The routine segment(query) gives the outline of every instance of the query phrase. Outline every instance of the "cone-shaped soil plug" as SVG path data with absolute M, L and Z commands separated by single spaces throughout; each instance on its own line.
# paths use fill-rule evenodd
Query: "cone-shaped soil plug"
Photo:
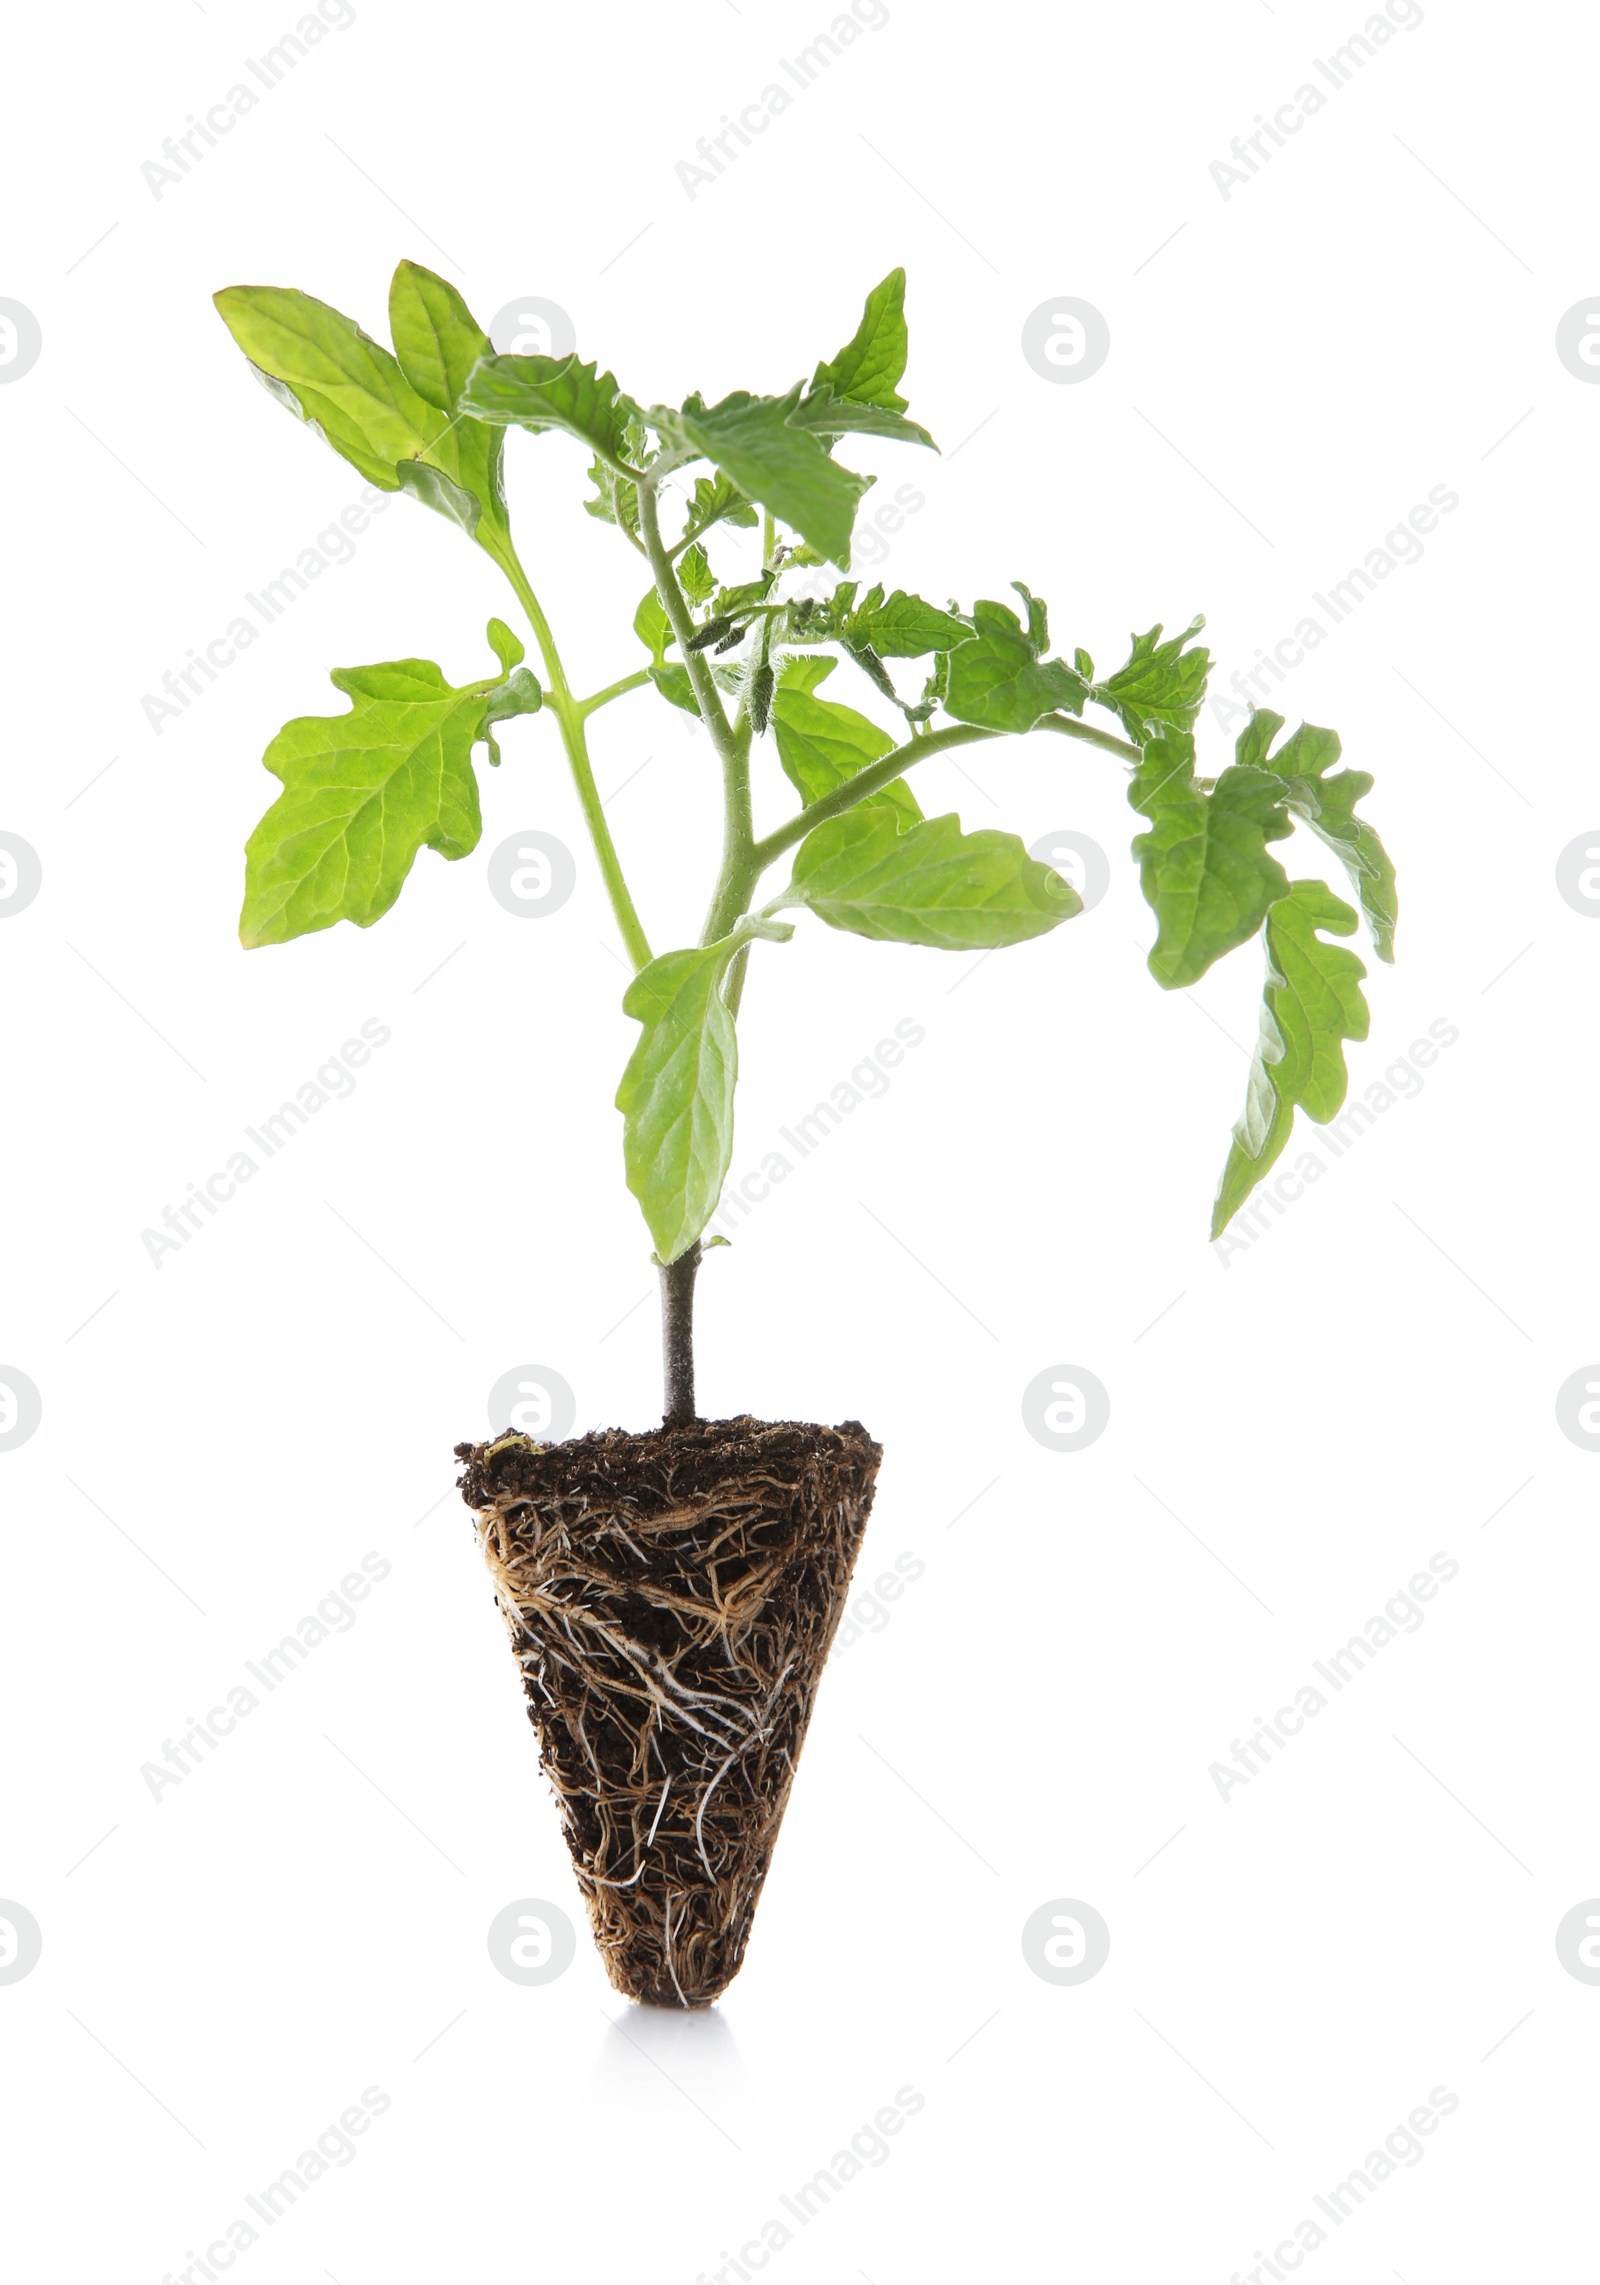
M 629 1434 L 611 1429 L 543 1448 L 517 1433 L 458 1450 L 462 1480 L 522 1672 L 543 1766 L 560 1796 L 568 1842 L 607 1972 L 618 1990 L 643 2003 L 696 2008 L 713 2002 L 737 1973 L 867 1519 L 881 1451 L 857 1422 L 835 1428 L 741 1418 Z

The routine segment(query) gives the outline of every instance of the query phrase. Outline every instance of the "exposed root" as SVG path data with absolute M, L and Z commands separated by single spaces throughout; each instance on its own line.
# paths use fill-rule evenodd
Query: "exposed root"
M 708 2005 L 737 1973 L 870 1507 L 881 1450 L 856 1422 L 833 1428 L 742 1419 L 689 1423 L 636 1436 L 608 1430 L 542 1449 L 522 1436 L 456 1448 L 485 1553 L 601 1954 L 615 1987 L 640 2001 L 688 2007 Z

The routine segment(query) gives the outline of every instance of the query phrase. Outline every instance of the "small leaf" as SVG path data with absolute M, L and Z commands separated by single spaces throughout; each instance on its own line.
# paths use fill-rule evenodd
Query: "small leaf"
M 721 521 L 737 527 L 754 528 L 759 522 L 758 511 L 719 470 L 714 476 L 697 478 L 689 505 L 683 537 L 692 539 Z
M 886 600 L 881 585 L 874 586 L 858 603 L 856 582 L 842 582 L 830 597 L 822 601 L 806 598 L 791 606 L 792 638 L 809 642 L 839 640 L 853 646 L 870 646 L 881 657 L 912 657 L 952 647 L 967 640 L 973 631 L 969 621 L 897 588 Z
M 1034 597 L 1024 582 L 1014 581 L 1011 586 L 1024 598 L 1028 616 L 1028 640 L 1036 656 L 1042 655 L 1049 643 L 1047 606 L 1041 599 Z
M 711 459 L 741 493 L 756 501 L 840 567 L 848 569 L 851 536 L 857 505 L 869 481 L 841 467 L 805 429 L 790 426 L 788 417 L 799 401 L 799 385 L 785 397 L 758 397 L 738 390 L 709 407 L 695 394 L 679 409 L 653 407 L 647 417 L 667 446 Z
M 1060 660 L 1040 661 L 1037 646 L 1014 612 L 999 602 L 979 600 L 974 606 L 975 633 L 948 653 L 948 685 L 943 699 L 948 712 L 958 719 L 1007 732 L 1023 733 L 1044 715 L 1059 709 L 1078 716 L 1089 693 L 1083 676 Z M 1030 599 L 1030 616 L 1043 609 Z
M 486 634 L 490 646 L 499 660 L 503 671 L 508 673 L 522 662 L 526 655 L 525 647 L 513 630 L 497 617 L 491 617 L 487 623 Z
M 1218 958 L 1255 933 L 1271 905 L 1288 891 L 1287 875 L 1265 846 L 1292 831 L 1284 806 L 1284 787 L 1270 772 L 1253 766 L 1231 766 L 1208 791 L 1193 776 L 1193 738 L 1176 730 L 1148 742 L 1129 785 L 1128 802 L 1151 821 L 1151 830 L 1134 837 L 1133 853 L 1140 863 L 1142 889 L 1159 922 L 1158 937 L 1147 958 L 1151 974 L 1167 990 L 1191 984 Z
M 717 583 L 709 565 L 704 547 L 697 542 L 684 550 L 677 564 L 677 576 L 685 594 L 692 605 L 698 607 L 708 601 L 715 591 Z
M 1368 773 L 1345 769 L 1331 776 L 1326 774 L 1342 753 L 1337 733 L 1304 723 L 1273 753 L 1267 752 L 1283 718 L 1264 710 L 1256 713 L 1236 744 L 1236 758 L 1251 760 L 1283 777 L 1288 810 L 1308 824 L 1339 856 L 1358 895 L 1378 957 L 1392 964 L 1397 908 L 1395 869 L 1373 827 L 1354 815 L 1355 804 L 1371 792 L 1374 780 Z
M 555 427 L 575 436 L 610 463 L 626 460 L 629 424 L 638 419 L 638 408 L 620 390 L 613 374 L 600 374 L 595 363 L 582 364 L 575 352 L 562 359 L 533 355 L 483 356 L 474 367 L 462 398 L 465 408 L 480 419 L 501 425 L 514 424 L 539 432 Z
M 1188 651 L 1183 647 L 1206 623 L 1199 615 L 1183 633 L 1162 643 L 1159 623 L 1142 636 L 1131 637 L 1132 648 L 1128 661 L 1104 682 L 1092 686 L 1090 697 L 1119 714 L 1130 739 L 1141 744 L 1165 726 L 1191 730 L 1203 701 L 1211 663 L 1209 652 L 1202 645 Z
M 624 1116 L 624 1159 L 628 1186 L 640 1203 L 659 1259 L 668 1264 L 692 1246 L 714 1213 L 731 1158 L 737 1051 L 734 1023 L 721 994 L 721 981 L 732 951 L 727 940 L 709 947 L 673 952 L 654 959 L 633 978 L 623 998 L 623 1012 L 644 1026 L 617 1091 L 616 1104 Z
M 1370 1018 L 1360 986 L 1366 971 L 1354 953 L 1322 940 L 1324 934 L 1347 936 L 1357 928 L 1357 914 L 1320 881 L 1298 880 L 1271 907 L 1264 930 L 1267 970 L 1259 1040 L 1247 1088 L 1246 1110 L 1237 1124 L 1214 1207 L 1211 1235 L 1215 1239 L 1285 1149 L 1297 1105 L 1319 1124 L 1333 1120 L 1344 1102 L 1349 1082 L 1342 1042 L 1367 1038 Z
M 657 590 L 653 585 L 642 598 L 633 619 L 633 630 L 649 651 L 656 666 L 664 664 L 666 650 L 675 638 Z
M 542 708 L 543 689 L 530 671 L 524 667 L 516 667 L 505 680 L 490 692 L 479 733 L 486 746 L 491 766 L 498 767 L 501 759 L 500 748 L 493 734 L 493 725 L 520 715 L 536 713 Z
M 674 663 L 667 665 L 653 665 L 647 670 L 656 689 L 672 704 L 693 717 L 697 721 L 701 720 L 700 711 L 686 668 L 682 664 Z
M 898 413 L 904 411 L 906 400 L 897 393 L 897 385 L 904 374 L 908 353 L 908 337 L 904 314 L 905 270 L 897 267 L 868 294 L 860 323 L 850 342 L 831 360 L 818 365 L 812 379 L 811 390 L 829 389 L 841 398 Z
M 786 903 L 806 905 L 832 927 L 871 938 L 962 951 L 1015 944 L 1046 933 L 1082 909 L 1079 897 L 1060 876 L 1031 857 L 1018 837 L 989 829 L 966 835 L 953 815 L 920 822 L 901 832 L 893 815 L 862 805 L 816 827 L 799 846 Z
M 806 806 L 833 791 L 869 764 L 892 750 L 895 740 L 880 726 L 846 706 L 819 697 L 799 683 L 791 667 L 778 686 L 773 705 L 773 726 L 781 765 Z M 923 814 L 908 785 L 898 779 L 860 803 L 861 811 L 886 810 L 901 826 L 917 823 Z
M 345 919 L 367 928 L 393 905 L 421 847 L 455 860 L 474 849 L 482 831 L 478 792 L 470 756 L 499 685 L 489 682 L 454 688 L 431 661 L 408 659 L 332 672 L 331 681 L 354 701 L 350 712 L 331 717 L 301 717 L 287 723 L 267 748 L 263 764 L 285 787 L 249 838 L 240 936 L 247 949 L 312 933 Z

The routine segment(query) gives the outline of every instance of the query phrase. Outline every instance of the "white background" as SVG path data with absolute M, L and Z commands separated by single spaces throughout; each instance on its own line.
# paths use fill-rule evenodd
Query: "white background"
M 789 0 L 570 11 L 359 4 L 202 164 L 154 198 L 139 169 L 295 21 L 259 0 L 167 0 L 13 22 L 1 288 L 41 322 L 39 363 L 4 389 L 9 662 L 0 823 L 39 851 L 44 889 L 3 931 L 8 1205 L 0 1357 L 41 1389 L 43 1426 L 1 1459 L 5 1788 L 0 1887 L 41 1924 L 40 1965 L 0 1991 L 6 2235 L 30 2280 L 175 2277 L 369 2085 L 391 2108 L 246 2256 L 250 2281 L 710 2276 L 903 2085 L 926 2107 L 772 2264 L 785 2283 L 1013 2275 L 1209 2281 L 1245 2274 L 1437 2086 L 1459 2106 L 1307 2263 L 1319 2278 L 1448 2285 L 1547 2272 L 1591 2216 L 1596 1992 L 1562 1970 L 1553 1930 L 1600 1882 L 1593 1771 L 1596 1458 L 1560 1434 L 1554 1392 L 1600 1352 L 1590 1195 L 1594 926 L 1556 895 L 1558 853 L 1593 828 L 1592 547 L 1599 398 L 1556 360 L 1557 320 L 1594 287 L 1592 33 L 1577 10 L 1433 5 L 1227 199 L 1207 169 L 1363 21 L 1328 0 L 1092 11 L 893 4 L 715 183 L 689 199 L 673 169 L 829 21 Z M 1401 873 L 1399 965 L 1374 975 L 1358 1094 L 1439 1021 L 1457 1044 L 1320 1179 L 1246 1251 L 1220 1261 L 1205 1226 L 1254 1036 L 1258 951 L 1169 997 L 1152 985 L 1119 765 L 1043 738 L 926 766 L 923 805 L 1022 833 L 1087 832 L 1113 857 L 1112 892 L 1081 921 L 983 964 L 803 929 L 752 963 L 736 1170 L 908 1017 L 927 1040 L 702 1274 L 701 1400 L 708 1412 L 865 1421 L 887 1449 L 861 1584 L 909 1551 L 926 1570 L 832 1665 L 744 1973 L 711 2017 L 647 2018 L 612 1994 L 595 1959 L 450 1459 L 500 1373 L 533 1360 L 566 1376 L 584 1426 L 657 1417 L 647 1241 L 620 1170 L 621 960 L 549 721 L 510 724 L 474 857 L 423 857 L 383 925 L 239 951 L 240 845 L 274 790 L 257 757 L 287 716 L 339 709 L 328 667 L 420 653 L 461 682 L 488 671 L 484 618 L 514 611 L 488 560 L 405 499 L 158 737 L 140 702 L 360 494 L 360 479 L 258 391 L 208 300 L 226 282 L 299 284 L 382 332 L 388 273 L 406 255 L 446 271 L 485 319 L 519 294 L 552 298 L 636 396 L 782 388 L 847 338 L 871 283 L 908 266 L 911 406 L 948 452 L 851 456 L 923 492 L 881 575 L 964 605 L 1021 577 L 1050 601 L 1055 641 L 1114 664 L 1130 629 L 1206 611 L 1223 687 L 1441 484 L 1460 506 L 1292 675 L 1281 710 L 1338 726 Z M 706 742 L 646 692 L 601 717 L 596 767 L 657 948 L 699 926 L 717 809 Z M 588 516 L 578 447 L 513 435 L 508 464 L 518 539 L 582 688 L 631 670 L 638 561 Z M 393 1031 L 360 1080 L 159 1269 L 140 1236 L 371 1016 Z M 159 1802 L 139 1773 L 370 1550 L 393 1566 L 357 1617 Z M 1441 1550 L 1460 1573 L 1266 1771 L 1222 1800 L 1208 1769 Z M 515 919 L 487 895 L 489 852 L 534 827 L 580 854 L 580 887 L 556 916 Z M 493 1914 L 531 1895 L 581 1921 L 575 1964 L 547 1988 L 506 1982 L 484 1944 Z M 1083 386 L 1052 386 L 1020 354 L 1027 315 L 1065 293 L 1106 313 L 1112 355 Z M 1029 1972 L 1022 1923 L 1052 1898 L 1089 1900 L 1112 1930 L 1108 1966 L 1073 1989 Z M 1062 1362 L 1105 1382 L 1111 1426 L 1078 1455 L 1030 1439 L 1020 1391 Z

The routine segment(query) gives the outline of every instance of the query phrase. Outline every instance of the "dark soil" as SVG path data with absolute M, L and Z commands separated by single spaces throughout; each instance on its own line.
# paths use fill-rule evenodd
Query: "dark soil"
M 698 2008 L 717 1998 L 738 1970 L 871 1504 L 881 1450 L 855 1421 L 834 1428 L 741 1417 L 630 1434 L 613 1428 L 542 1448 L 520 1434 L 455 1449 L 467 1468 L 459 1487 L 471 1508 L 521 1669 L 544 1768 L 559 1794 L 569 1846 L 607 1972 L 619 1991 L 649 2004 Z

